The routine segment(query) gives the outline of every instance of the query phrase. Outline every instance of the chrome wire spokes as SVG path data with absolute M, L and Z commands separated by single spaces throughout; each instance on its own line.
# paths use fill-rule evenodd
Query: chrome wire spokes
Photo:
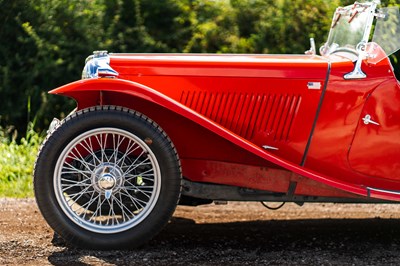
M 57 162 L 54 175 L 54 187 L 59 204 L 70 219 L 80 226 L 94 232 L 105 233 L 114 233 L 124 231 L 143 221 L 154 207 L 160 192 L 160 172 L 159 165 L 155 156 L 147 144 L 131 133 L 120 129 L 112 128 L 100 128 L 83 133 L 70 142 L 61 154 Z

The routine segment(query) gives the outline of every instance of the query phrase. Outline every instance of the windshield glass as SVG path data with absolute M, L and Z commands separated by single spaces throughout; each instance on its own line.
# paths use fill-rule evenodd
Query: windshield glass
M 370 63 L 376 63 L 387 57 L 400 49 L 400 20 L 399 7 L 390 7 L 377 9 L 377 5 L 380 1 L 370 1 L 372 2 L 360 3 L 356 2 L 355 4 L 344 7 L 337 8 L 333 17 L 330 31 L 327 42 L 321 47 L 320 51 L 321 55 L 329 55 L 336 52 L 348 52 L 368 59 Z M 374 34 L 372 38 L 372 43 L 369 43 L 372 29 L 374 29 Z
M 361 3 L 363 4 L 356 3 L 353 5 L 337 8 L 333 18 L 328 40 L 321 50 L 321 54 L 326 55 L 330 54 L 337 50 L 345 48 L 356 51 L 358 45 L 364 41 L 368 41 L 368 34 L 365 33 L 369 31 L 368 27 L 371 23 L 370 17 L 370 10 L 375 8 L 372 1 L 371 3 Z M 366 37 L 367 40 L 363 39 Z
M 362 40 L 367 23 L 368 15 L 366 12 L 357 13 L 357 11 L 354 12 L 352 8 L 348 7 L 340 9 L 336 13 L 336 18 L 334 18 L 331 33 L 328 40 L 328 46 L 332 48 L 341 47 L 345 47 L 355 49 L 358 44 Z
M 400 16 L 398 7 L 391 7 L 387 8 L 383 8 L 378 11 L 382 14 L 382 18 L 378 17 L 375 28 L 374 35 L 372 39 L 372 42 L 377 44 L 383 49 L 384 53 L 373 53 L 369 55 L 377 62 L 394 53 L 400 49 Z

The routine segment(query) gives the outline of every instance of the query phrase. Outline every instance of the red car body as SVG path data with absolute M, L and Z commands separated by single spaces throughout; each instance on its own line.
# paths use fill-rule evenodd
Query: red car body
M 350 72 L 354 66 L 352 61 L 339 56 L 323 57 L 311 55 L 203 55 L 118 54 L 110 56 L 110 66 L 119 73 L 118 79 L 110 78 L 83 80 L 55 89 L 51 93 L 69 96 L 77 100 L 78 110 L 97 105 L 118 105 L 139 111 L 158 123 L 166 132 L 178 150 L 182 165 L 183 177 L 193 182 L 219 184 L 312 197 L 343 198 L 356 198 L 360 196 L 392 200 L 400 199 L 400 164 L 398 160 L 400 152 L 400 86 L 394 74 L 388 58 L 375 65 L 362 62 L 367 78 L 363 80 L 344 80 L 343 75 Z M 362 119 L 368 114 L 380 122 L 380 126 L 365 124 Z M 294 191 L 289 191 L 290 183 L 296 184 Z M 219 199 L 230 199 L 221 194 Z M 266 144 L 272 149 L 263 149 Z
M 141 245 L 151 237 L 167 222 L 180 197 L 179 204 L 196 205 L 210 203 L 214 200 L 236 201 L 289 202 L 354 202 L 371 203 L 400 201 L 400 85 L 395 75 L 384 43 L 367 43 L 373 20 L 399 17 L 398 10 L 393 13 L 376 9 L 376 1 L 336 9 L 328 42 L 321 49 L 321 56 L 317 56 L 314 49 L 307 55 L 222 55 L 200 54 L 110 54 L 101 51 L 88 58 L 83 73 L 83 79 L 55 89 L 49 93 L 71 97 L 76 100 L 77 110 L 61 122 L 57 120 L 51 127 L 49 136 L 39 154 L 35 170 L 35 192 L 40 209 L 48 222 L 61 236 L 75 244 L 87 247 L 106 249 Z M 346 30 L 362 33 L 361 39 L 351 40 Z M 349 41 L 338 38 L 341 30 Z M 132 152 L 134 145 L 143 152 Z M 380 25 L 376 25 L 375 33 L 381 31 Z M 361 21 L 367 25 L 360 30 Z

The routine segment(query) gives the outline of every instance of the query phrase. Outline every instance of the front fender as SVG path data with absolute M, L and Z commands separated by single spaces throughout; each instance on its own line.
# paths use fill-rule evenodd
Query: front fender
M 149 87 L 136 82 L 119 79 L 114 79 L 104 78 L 102 79 L 87 79 L 74 82 L 55 89 L 49 92 L 51 94 L 64 95 L 72 98 L 78 103 L 78 109 L 81 109 L 96 105 L 119 105 L 115 99 L 111 102 L 107 99 L 108 95 L 120 95 L 120 97 L 126 97 L 130 96 L 135 99 L 156 105 L 166 109 L 193 122 L 210 131 L 228 140 L 232 143 L 252 152 L 258 151 L 259 155 L 267 155 L 263 150 L 239 136 L 215 123 L 207 118 L 182 104 Z M 121 105 L 136 110 L 135 106 L 130 106 L 126 103 Z M 121 103 L 124 102 L 124 98 L 120 98 Z M 146 115 L 148 113 L 141 111 Z
M 313 171 L 279 158 L 248 141 L 180 103 L 151 88 L 136 82 L 118 79 L 104 78 L 100 79 L 87 79 L 74 82 L 50 91 L 51 94 L 56 94 L 63 95 L 76 99 L 79 109 L 97 105 L 119 105 L 139 111 L 153 119 L 170 135 L 175 136 L 171 138 L 174 143 L 186 142 L 181 144 L 181 150 L 178 146 L 178 151 L 185 150 L 201 150 L 199 154 L 205 159 L 211 159 L 220 160 L 220 158 L 209 158 L 215 155 L 212 153 L 222 149 L 222 153 L 229 153 L 233 147 L 242 154 L 240 158 L 251 160 L 263 161 L 267 164 L 273 164 L 293 172 L 339 189 L 354 193 L 360 195 L 367 196 L 367 190 L 359 185 L 347 183 L 332 178 Z M 170 121 L 175 125 L 171 126 L 171 122 L 162 124 L 163 116 L 169 115 L 174 116 Z M 150 109 L 154 111 L 152 116 L 147 113 Z M 186 128 L 192 133 L 183 134 Z M 208 138 L 204 144 L 200 139 Z M 211 143 L 209 140 L 209 135 L 214 139 Z M 215 145 L 219 145 L 218 149 L 211 146 Z M 189 135 L 198 132 L 197 136 Z M 210 146 L 209 150 L 204 146 Z M 202 133 L 198 133 L 200 128 Z M 175 132 L 180 130 L 180 134 Z M 187 141 L 191 142 L 190 146 Z

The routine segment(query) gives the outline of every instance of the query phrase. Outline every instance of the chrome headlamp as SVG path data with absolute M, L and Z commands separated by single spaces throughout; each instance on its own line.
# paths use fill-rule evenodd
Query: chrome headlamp
M 110 58 L 107 52 L 108 51 L 94 51 L 92 56 L 91 54 L 87 59 L 86 59 L 84 68 L 82 72 L 82 79 L 96 78 L 103 77 L 118 77 L 119 73 L 112 69 L 109 64 L 110 64 Z

